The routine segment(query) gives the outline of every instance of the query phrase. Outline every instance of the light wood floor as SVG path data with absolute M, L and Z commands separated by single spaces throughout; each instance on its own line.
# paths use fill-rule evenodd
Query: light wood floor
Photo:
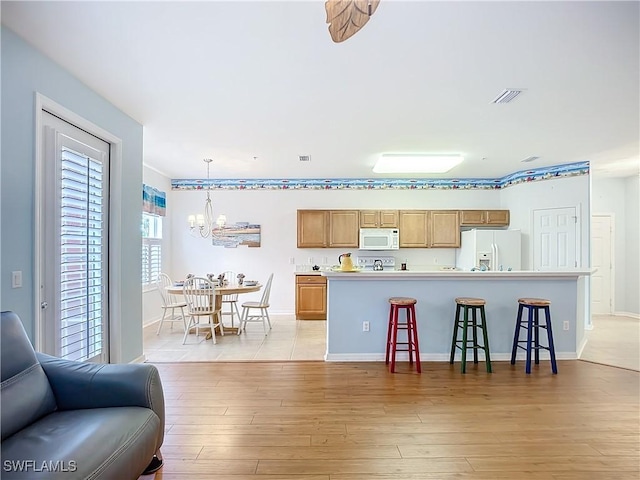
M 559 361 L 559 375 L 552 375 L 547 360 L 526 376 L 523 363 L 494 362 L 494 374 L 486 374 L 483 363 L 469 367 L 466 376 L 459 373 L 459 364 L 425 362 L 420 376 L 401 363 L 396 374 L 390 374 L 382 363 L 285 362 L 225 362 L 158 364 L 165 392 L 167 417 L 163 469 L 155 475 L 156 480 L 454 480 L 615 480 L 640 479 L 640 373 L 581 361 Z

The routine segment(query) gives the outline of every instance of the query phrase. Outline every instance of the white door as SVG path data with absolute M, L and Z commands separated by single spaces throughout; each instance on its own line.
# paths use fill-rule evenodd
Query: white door
M 577 268 L 579 256 L 577 239 L 579 228 L 578 218 L 575 207 L 533 210 L 533 266 L 535 270 L 567 270 Z
M 39 320 L 43 338 L 39 348 L 45 353 L 72 360 L 108 362 L 108 238 L 109 144 L 48 113 L 42 112 L 43 135 L 42 158 L 38 164 L 39 176 L 42 180 L 39 210 L 40 220 L 38 246 L 40 262 L 39 273 L 41 312 Z
M 591 223 L 591 243 L 592 247 L 591 266 L 597 270 L 591 276 L 591 291 L 592 313 L 597 314 L 611 314 L 613 310 L 612 291 L 612 269 L 613 265 L 612 260 L 612 220 L 611 216 L 605 215 L 593 215 Z

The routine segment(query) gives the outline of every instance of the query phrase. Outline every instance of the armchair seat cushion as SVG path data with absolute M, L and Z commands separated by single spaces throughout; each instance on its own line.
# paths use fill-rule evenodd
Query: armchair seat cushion
M 49 414 L 3 441 L 2 446 L 3 479 L 19 478 L 40 479 L 123 479 L 131 477 L 131 472 L 142 472 L 155 453 L 156 439 L 161 422 L 153 410 L 141 407 L 115 407 L 59 411 Z M 7 461 L 13 462 L 14 467 L 7 469 Z M 22 462 L 23 467 L 23 473 L 18 466 Z

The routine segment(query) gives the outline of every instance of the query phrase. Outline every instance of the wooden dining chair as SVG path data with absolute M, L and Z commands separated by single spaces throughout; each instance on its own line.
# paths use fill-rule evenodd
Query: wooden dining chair
M 196 333 L 196 338 L 199 334 L 199 329 L 204 328 L 209 329 L 214 344 L 216 344 L 215 329 L 218 328 L 221 336 L 225 336 L 221 319 L 220 309 L 216 309 L 215 304 L 215 285 L 205 277 L 191 277 L 185 281 L 183 288 L 183 292 L 187 305 L 188 313 L 190 319 L 185 332 L 183 340 L 184 345 L 191 329 L 195 327 Z M 207 323 L 200 322 L 200 317 L 206 317 Z
M 173 329 L 173 323 L 178 322 L 182 322 L 185 332 L 187 328 L 186 317 L 184 310 L 187 306 L 186 302 L 177 300 L 176 296 L 167 292 L 166 288 L 174 285 L 171 279 L 166 273 L 160 273 L 156 280 L 156 285 L 162 301 L 163 314 L 158 327 L 157 335 L 159 335 L 164 322 L 166 321 L 171 323 L 171 329 Z M 180 310 L 180 315 L 176 315 L 176 310 Z M 170 310 L 168 318 L 167 315 Z
M 238 330 L 238 335 L 244 330 L 246 329 L 246 324 L 250 322 L 262 322 L 265 336 L 268 335 L 267 324 L 271 330 L 270 318 L 268 313 L 270 292 L 273 278 L 273 272 L 269 277 L 264 289 L 262 297 L 259 302 L 252 301 L 244 302 L 242 305 L 242 313 Z M 253 310 L 259 310 L 253 314 L 249 313 Z
M 229 315 L 231 318 L 231 327 L 234 328 L 234 316 L 238 316 L 237 317 L 239 321 L 241 317 L 237 304 L 238 300 L 238 294 L 228 294 L 222 296 L 222 307 L 221 314 L 223 319 L 225 315 Z M 228 281 L 229 286 L 236 285 L 237 283 L 237 277 L 235 272 L 231 271 L 224 271 L 224 277 L 226 281 Z M 225 311 L 225 305 L 229 305 L 229 311 Z

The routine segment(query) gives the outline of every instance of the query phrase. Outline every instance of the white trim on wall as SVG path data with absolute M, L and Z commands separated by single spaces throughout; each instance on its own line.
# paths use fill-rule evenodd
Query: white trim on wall
M 119 200 L 122 196 L 122 180 L 123 176 L 122 155 L 122 140 L 118 137 L 38 92 L 35 92 L 35 136 L 35 164 L 43 162 L 42 110 L 45 110 L 78 127 L 104 140 L 110 144 L 111 183 L 110 187 L 111 199 L 109 222 L 109 319 L 109 362 L 119 364 L 122 360 L 121 344 L 122 332 L 122 284 L 120 280 L 123 273 L 120 268 L 122 255 L 121 234 L 121 227 L 122 206 Z M 41 248 L 41 223 L 43 212 L 40 207 L 42 199 L 42 187 L 41 168 L 36 168 L 35 189 L 34 261 L 35 267 L 33 290 L 37 292 L 34 296 L 34 310 L 36 314 L 34 333 L 34 342 L 37 350 L 42 350 L 44 333 L 40 311 L 40 286 L 43 280 L 41 276 L 43 259 L 40 254 Z

